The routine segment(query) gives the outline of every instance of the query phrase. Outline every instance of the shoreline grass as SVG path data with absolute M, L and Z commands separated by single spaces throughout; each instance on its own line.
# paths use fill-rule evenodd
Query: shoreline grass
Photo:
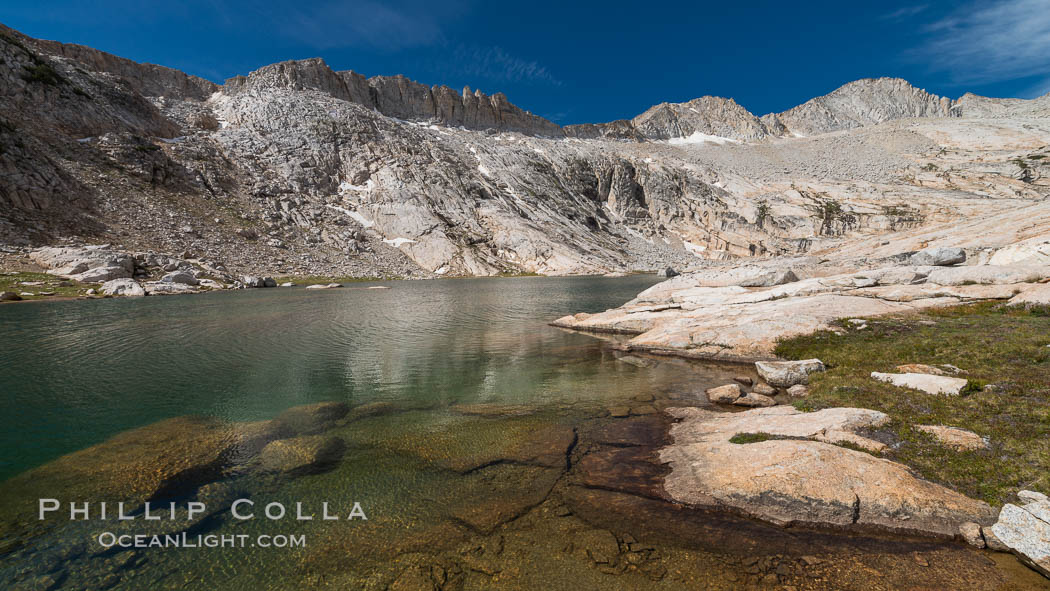
M 1050 309 L 1007 308 L 994 301 L 929 310 L 904 316 L 872 318 L 866 329 L 858 330 L 843 320 L 840 333 L 825 331 L 781 341 L 775 354 L 787 359 L 821 358 L 829 370 L 811 377 L 809 397 L 794 403 L 799 410 L 811 411 L 832 407 L 862 407 L 887 412 L 892 422 L 880 432 L 891 444 L 882 455 L 910 466 L 926 478 L 996 505 L 1012 501 L 1015 493 L 1023 488 L 1050 494 Z M 873 380 L 870 372 L 894 372 L 897 365 L 909 363 L 935 365 L 950 364 L 965 370 L 972 387 L 957 397 L 931 395 Z M 971 430 L 990 442 L 988 450 L 954 451 L 917 429 L 915 425 L 944 425 Z

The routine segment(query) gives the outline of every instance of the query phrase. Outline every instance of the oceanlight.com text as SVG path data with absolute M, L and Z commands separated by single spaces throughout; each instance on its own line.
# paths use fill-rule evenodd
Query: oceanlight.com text
M 254 536 L 246 534 L 206 534 L 191 535 L 184 532 L 180 534 L 154 535 L 144 534 L 132 535 L 103 532 L 94 540 L 104 548 L 234 548 L 301 548 L 306 546 L 306 535 L 264 534 Z

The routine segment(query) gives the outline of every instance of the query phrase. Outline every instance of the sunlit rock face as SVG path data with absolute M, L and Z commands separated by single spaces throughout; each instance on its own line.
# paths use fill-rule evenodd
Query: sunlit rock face
M 859 80 L 783 113 L 757 116 L 732 100 L 713 96 L 657 105 L 630 120 L 562 127 L 513 105 L 503 94 L 419 84 L 400 76 L 367 78 L 351 71 L 335 71 L 319 58 L 276 63 L 218 85 L 162 66 L 139 64 L 86 47 L 36 40 L 4 27 L 0 40 L 2 91 L 0 98 L 0 238 L 16 245 L 44 246 L 69 237 L 173 254 L 189 251 L 240 274 L 303 274 L 427 276 L 514 273 L 566 274 L 697 268 L 713 261 L 828 252 L 885 257 L 930 246 L 999 247 L 1039 237 L 1038 223 L 1047 219 L 1047 100 L 999 100 L 968 95 L 955 102 L 889 78 Z

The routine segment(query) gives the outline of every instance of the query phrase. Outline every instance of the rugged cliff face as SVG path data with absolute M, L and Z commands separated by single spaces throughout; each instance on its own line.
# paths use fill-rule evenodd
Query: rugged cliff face
M 682 104 L 659 104 L 630 121 L 563 128 L 512 105 L 503 95 L 429 87 L 398 76 L 366 78 L 354 72 L 334 72 L 320 58 L 274 64 L 219 85 L 160 66 L 137 63 L 85 47 L 31 39 L 7 28 L 0 31 L 0 243 L 37 246 L 68 241 L 115 243 L 129 249 L 185 253 L 243 272 L 426 276 L 437 274 L 591 273 L 693 266 L 706 260 L 811 251 L 968 212 L 978 203 L 988 212 L 1044 197 L 1045 101 L 1002 101 L 969 95 L 954 103 L 893 79 L 861 80 L 786 112 L 758 118 L 730 99 L 705 97 Z M 972 131 L 983 125 L 995 126 L 997 144 Z

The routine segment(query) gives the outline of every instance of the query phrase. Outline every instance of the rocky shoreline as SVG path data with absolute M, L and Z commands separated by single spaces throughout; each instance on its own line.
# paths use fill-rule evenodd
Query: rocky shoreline
M 1050 306 L 1050 265 L 1046 264 L 1048 247 L 1046 241 L 1008 247 L 964 263 L 976 253 L 959 248 L 931 248 L 874 261 L 794 259 L 731 266 L 685 274 L 653 286 L 622 307 L 596 314 L 577 314 L 557 319 L 552 325 L 581 331 L 632 335 L 618 347 L 627 352 L 754 363 L 763 383 L 744 378 L 706 392 L 712 404 L 753 409 L 735 413 L 694 408 L 669 408 L 665 411 L 677 422 L 669 429 L 672 441 L 659 450 L 659 461 L 671 467 L 661 486 L 670 500 L 701 509 L 729 511 L 786 527 L 803 526 L 960 539 L 976 547 L 1012 552 L 1039 572 L 1050 577 L 1050 506 L 1042 493 L 1020 490 L 1021 505 L 1006 504 L 1001 510 L 924 479 L 902 463 L 876 457 L 887 447 L 877 434 L 891 420 L 885 413 L 861 408 L 829 408 L 805 413 L 789 405 L 806 398 L 809 374 L 826 370 L 821 360 L 777 361 L 774 348 L 785 339 L 820 332 L 864 331 L 878 317 L 988 300 L 1024 309 Z M 914 390 L 933 396 L 959 396 L 976 388 L 958 367 L 911 363 L 898 366 L 894 373 L 872 372 L 870 377 L 897 388 L 901 397 Z M 956 451 L 984 450 L 989 443 L 971 431 L 943 425 L 916 425 L 912 427 Z

